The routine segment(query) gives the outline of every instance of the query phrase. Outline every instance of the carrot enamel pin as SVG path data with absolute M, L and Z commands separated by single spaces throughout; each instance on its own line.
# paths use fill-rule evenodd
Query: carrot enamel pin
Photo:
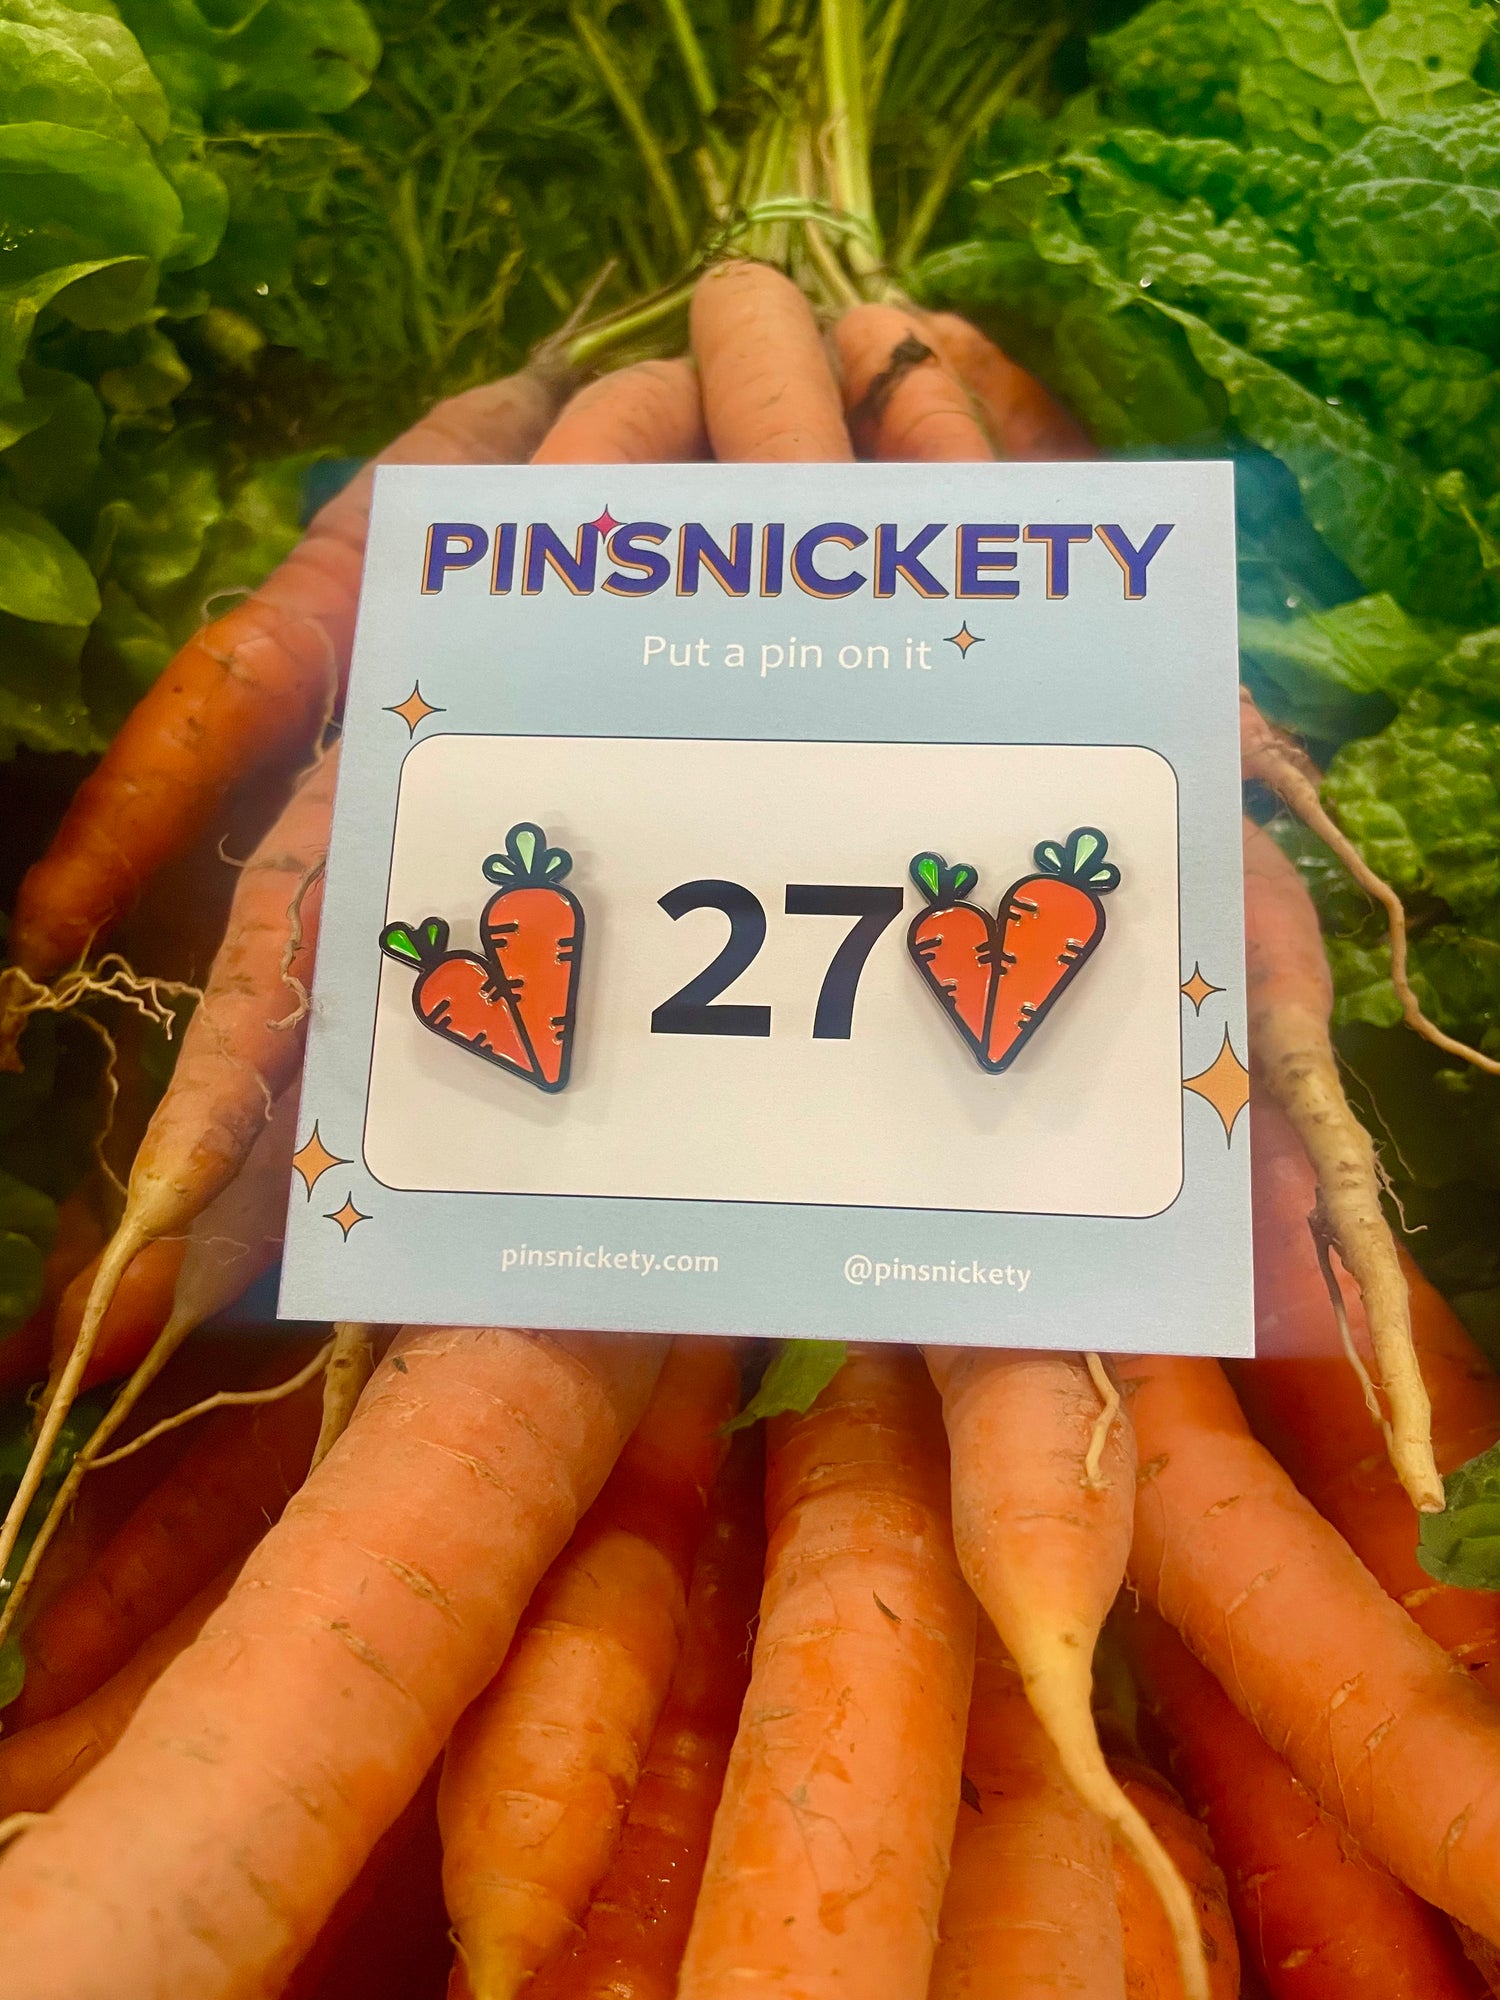
M 498 888 L 485 907 L 480 922 L 481 954 L 449 949 L 449 925 L 433 916 L 416 925 L 388 923 L 379 942 L 386 955 L 420 974 L 412 989 L 413 1010 L 426 1029 L 552 1094 L 568 1083 L 585 917 L 576 896 L 560 886 L 573 865 L 566 849 L 548 846 L 542 828 L 526 821 L 511 828 L 503 851 L 486 859 L 483 872 Z
M 964 862 L 950 865 L 933 852 L 914 856 L 909 871 L 929 903 L 908 928 L 908 950 L 924 980 L 938 998 L 981 1068 L 996 1074 L 1008 1068 L 1105 935 L 1106 919 L 1101 897 L 1118 886 L 1121 871 L 1107 859 L 1108 839 L 1098 828 L 1076 828 L 1064 842 L 1043 841 L 1033 850 L 1037 870 L 1014 883 L 1001 901 L 998 919 L 966 899 L 977 885 L 977 871 Z

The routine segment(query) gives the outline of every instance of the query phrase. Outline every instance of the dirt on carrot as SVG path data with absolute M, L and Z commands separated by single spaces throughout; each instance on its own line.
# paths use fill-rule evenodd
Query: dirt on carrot
M 534 464 L 687 462 L 708 456 L 696 371 L 688 360 L 642 361 L 605 375 L 576 393 L 531 455 Z
M 864 304 L 849 309 L 834 326 L 834 341 L 842 372 L 844 399 L 851 438 L 862 457 L 886 461 L 955 462 L 985 461 L 994 455 L 969 393 L 935 348 L 924 337 L 923 315 L 888 305 Z
M 700 281 L 693 295 L 690 317 L 692 348 L 700 376 L 705 418 L 714 456 L 721 462 L 842 462 L 854 457 L 844 419 L 842 401 L 819 329 L 806 299 L 791 280 L 765 264 L 743 261 L 715 265 Z

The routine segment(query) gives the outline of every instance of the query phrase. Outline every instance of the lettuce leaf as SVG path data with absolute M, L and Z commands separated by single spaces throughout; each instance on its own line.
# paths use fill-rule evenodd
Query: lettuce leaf
M 1444 1478 L 1447 1505 L 1443 1513 L 1421 1517 L 1417 1555 L 1422 1568 L 1438 1582 L 1466 1589 L 1500 1590 L 1500 1445 L 1480 1454 Z

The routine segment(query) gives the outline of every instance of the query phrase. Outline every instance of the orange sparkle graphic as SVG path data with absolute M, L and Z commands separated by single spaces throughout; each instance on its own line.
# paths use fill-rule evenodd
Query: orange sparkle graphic
M 328 1213 L 326 1218 L 336 1222 L 341 1229 L 346 1240 L 354 1227 L 360 1222 L 370 1218 L 354 1206 L 351 1195 L 339 1210 Z
M 1249 1099 L 1250 1075 L 1233 1048 L 1226 1028 L 1222 1045 L 1213 1063 L 1198 1075 L 1184 1080 L 1184 1088 L 1201 1097 L 1211 1105 L 1223 1123 L 1227 1142 L 1231 1141 L 1235 1122 Z
M 1213 994 L 1225 990 L 1212 984 L 1202 975 L 1200 966 L 1195 962 L 1192 976 L 1179 988 L 1183 995 L 1191 1000 L 1196 1013 L 1201 1011 L 1202 1003 Z
M 407 723 L 410 734 L 414 736 L 417 727 L 431 714 L 446 712 L 441 708 L 428 703 L 421 693 L 419 683 L 415 683 L 412 692 L 402 703 L 388 706 L 386 711 L 395 714 Z
M 315 1122 L 311 1136 L 301 1149 L 292 1156 L 292 1164 L 303 1179 L 309 1197 L 316 1182 L 330 1167 L 348 1162 L 343 1156 L 333 1155 L 322 1140 L 318 1126 Z
M 968 650 L 974 645 L 983 642 L 981 637 L 972 633 L 965 622 L 957 634 L 949 636 L 944 642 L 952 644 L 960 651 L 961 656 L 966 656 Z

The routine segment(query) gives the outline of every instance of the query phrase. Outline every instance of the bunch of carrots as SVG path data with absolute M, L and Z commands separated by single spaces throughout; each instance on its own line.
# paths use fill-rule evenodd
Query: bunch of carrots
M 154 874 L 214 832 L 228 803 L 268 772 L 302 776 L 239 883 L 222 944 L 106 1245 L 69 1233 L 31 1464 L 0 1536 L 0 1638 L 18 1634 L 27 1676 L 0 1733 L 0 1926 L 7 2000 L 421 2000 L 815 2000 L 1078 1994 L 1093 2000 L 1447 2000 L 1500 1991 L 1500 1599 L 1434 1584 L 1415 1565 L 1415 1509 L 1442 1506 L 1440 1474 L 1500 1437 L 1500 1383 L 1388 1234 L 1372 1146 L 1344 1101 L 1327 1032 L 1331 994 L 1314 913 L 1294 869 L 1246 822 L 1259 1337 L 1256 1363 L 891 1346 L 858 1349 L 807 1411 L 735 1428 L 757 1356 L 726 1340 L 340 1324 L 323 1343 L 204 1394 L 202 1325 L 274 1259 L 293 1149 L 302 1036 L 370 487 L 368 471 L 318 515 L 302 545 L 254 597 L 200 633 L 140 704 L 26 881 L 13 930 L 7 1031 L 101 944 Z M 711 267 L 692 298 L 690 356 L 623 367 L 582 387 L 541 368 L 444 403 L 384 455 L 412 461 L 584 462 L 1058 459 L 1089 452 L 1072 420 L 971 326 L 893 305 L 856 305 L 827 327 L 776 270 L 743 261 Z M 1246 769 L 1298 799 L 1306 763 L 1247 705 Z M 54 1493 L 43 1481 L 73 1401 L 97 1382 L 121 1386 Z

